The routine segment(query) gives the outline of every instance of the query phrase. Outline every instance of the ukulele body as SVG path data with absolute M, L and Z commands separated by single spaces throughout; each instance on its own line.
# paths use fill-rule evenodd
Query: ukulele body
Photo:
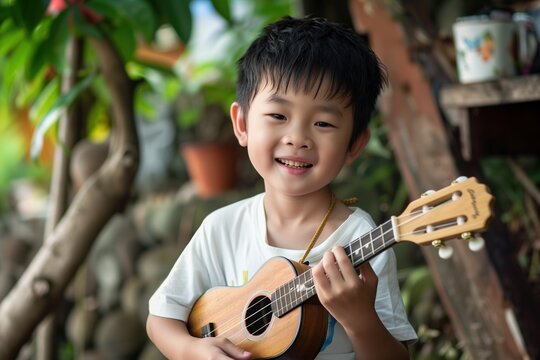
M 239 287 L 217 287 L 208 290 L 197 300 L 191 311 L 187 324 L 190 334 L 197 337 L 216 336 L 223 336 L 242 348 L 252 353 L 254 359 L 313 359 L 318 354 L 326 336 L 328 323 L 328 314 L 315 296 L 279 318 L 272 312 L 270 296 L 277 288 L 307 270 L 308 266 L 294 262 L 282 257 L 277 257 L 269 260 L 246 285 Z

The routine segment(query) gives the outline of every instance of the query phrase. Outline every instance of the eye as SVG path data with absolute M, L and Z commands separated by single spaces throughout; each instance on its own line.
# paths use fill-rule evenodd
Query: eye
M 274 119 L 282 121 L 287 119 L 286 118 L 284 115 L 276 113 L 270 113 L 272 114 L 267 114 Z
M 326 128 L 335 127 L 335 126 L 327 122 L 321 121 L 317 121 L 315 124 L 316 127 Z

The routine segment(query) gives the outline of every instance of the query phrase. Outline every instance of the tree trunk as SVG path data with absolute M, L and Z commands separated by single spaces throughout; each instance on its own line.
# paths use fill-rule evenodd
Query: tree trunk
M 113 215 L 124 207 L 129 196 L 139 163 L 139 152 L 134 117 L 133 95 L 134 91 L 133 84 L 127 75 L 121 59 L 111 43 L 103 39 L 92 41 L 100 62 L 102 72 L 112 99 L 112 108 L 114 125 L 108 158 L 97 173 L 87 180 L 74 199 L 69 209 L 41 247 L 25 272 L 13 289 L 4 299 L 0 305 L 0 359 L 14 359 L 23 345 L 29 340 L 35 327 L 59 301 L 64 291 L 85 259 L 97 235 Z

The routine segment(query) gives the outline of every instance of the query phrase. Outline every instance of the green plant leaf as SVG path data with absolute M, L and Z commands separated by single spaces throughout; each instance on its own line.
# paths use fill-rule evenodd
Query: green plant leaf
M 69 36 L 69 26 L 68 21 L 70 12 L 67 11 L 63 11 L 53 18 L 49 31 L 49 37 L 51 40 L 51 57 L 50 61 L 53 63 L 56 68 L 60 73 L 64 68 L 66 63 L 65 50 Z
M 4 6 L 0 5 L 0 24 L 4 22 L 6 20 L 12 17 L 13 15 L 11 6 Z
M 47 64 L 50 63 L 51 59 L 53 55 L 53 43 L 50 37 L 40 41 L 35 44 L 33 48 L 30 62 L 26 70 L 26 79 L 30 80 L 36 77 L 37 73 Z
M 24 31 L 20 29 L 11 29 L 11 31 L 5 31 L 0 34 L 2 40 L 0 42 L 0 57 L 3 57 L 9 52 L 17 45 L 21 43 L 25 39 Z
M 219 14 L 231 25 L 233 24 L 233 20 L 231 14 L 231 10 L 230 1 L 228 0 L 211 0 L 212 3 L 214 7 L 218 14 Z
M 77 32 L 84 36 L 86 36 L 101 39 L 102 35 L 100 32 L 93 24 L 89 23 L 77 8 L 74 8 L 71 13 L 73 14 L 73 18 L 75 22 Z
M 60 96 L 56 101 L 52 107 L 38 124 L 32 138 L 30 155 L 32 159 L 36 159 L 40 152 L 43 146 L 43 141 L 46 131 L 57 122 L 61 115 L 74 101 L 82 92 L 90 86 L 95 77 L 95 73 L 84 79 L 73 87 L 70 91 Z
M 105 7 L 113 7 L 116 12 L 136 30 L 141 33 L 146 41 L 151 41 L 157 27 L 157 23 L 154 10 L 145 0 L 117 0 L 113 1 L 99 0 L 93 0 L 88 4 L 93 8 L 96 6 L 102 9 Z
M 181 40 L 186 44 L 190 40 L 192 29 L 192 15 L 190 7 L 190 0 L 154 0 L 154 4 L 159 12 L 159 17 L 171 25 Z
M 15 47 L 10 57 L 5 60 L 3 67 L 2 87 L 1 94 L 6 94 L 11 99 L 15 93 L 14 87 L 20 84 L 15 80 L 19 78 L 23 75 L 21 69 L 25 68 L 29 60 L 28 56 L 32 47 L 28 41 L 24 41 L 16 47 Z
M 22 23 L 28 34 L 31 34 L 36 27 L 41 21 L 45 14 L 48 4 L 48 0 L 19 0 L 14 2 L 14 9 L 17 15 L 18 20 Z
M 119 19 L 119 26 L 113 28 L 109 33 L 109 35 L 114 43 L 122 58 L 126 62 L 133 59 L 137 45 L 136 41 L 136 37 L 134 31 L 123 19 Z
M 15 102 L 17 107 L 24 108 L 28 107 L 30 103 L 34 101 L 41 93 L 43 89 L 46 80 L 47 68 L 43 67 L 33 78 L 31 78 L 28 82 L 20 91 L 20 92 L 16 97 Z
M 117 18 L 121 17 L 121 16 L 116 9 L 110 2 L 106 1 L 95 0 L 91 0 L 85 3 L 85 7 L 90 9 L 101 15 L 110 21 L 115 22 Z

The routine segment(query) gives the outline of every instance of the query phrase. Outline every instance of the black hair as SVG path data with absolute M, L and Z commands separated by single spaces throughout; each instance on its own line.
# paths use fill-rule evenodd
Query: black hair
M 331 22 L 323 18 L 311 17 L 296 19 L 288 16 L 265 27 L 261 35 L 252 43 L 238 63 L 237 101 L 245 115 L 262 82 L 267 81 L 278 91 L 287 91 L 290 85 L 296 91 L 308 91 L 316 87 L 316 95 L 320 90 L 323 82 L 328 81 L 327 93 L 323 95 L 329 98 L 342 98 L 348 106 L 352 106 L 354 117 L 353 129 L 349 145 L 367 128 L 376 100 L 387 80 L 385 68 L 362 36 L 346 26 Z

